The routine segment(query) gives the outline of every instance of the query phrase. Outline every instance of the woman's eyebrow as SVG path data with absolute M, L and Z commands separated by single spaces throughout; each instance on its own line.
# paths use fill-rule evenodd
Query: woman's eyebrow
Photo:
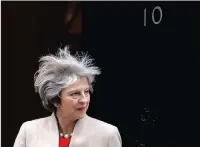
M 88 87 L 84 89 L 77 89 L 76 89 L 68 91 L 68 93 L 79 92 L 81 92 L 83 90 L 83 91 L 91 89 Z
M 72 91 L 68 91 L 68 93 L 80 92 L 80 90 L 70 90 Z

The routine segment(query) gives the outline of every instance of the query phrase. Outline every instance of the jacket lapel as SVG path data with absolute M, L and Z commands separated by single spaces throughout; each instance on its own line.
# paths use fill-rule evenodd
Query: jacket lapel
M 59 133 L 57 123 L 55 116 L 55 115 L 53 112 L 52 114 L 49 118 L 49 120 L 48 124 L 46 124 L 48 127 L 48 136 L 47 134 L 48 138 L 49 146 L 52 147 L 59 147 Z
M 86 143 L 85 145 L 86 141 L 84 137 L 85 135 L 86 137 L 86 127 L 87 121 L 89 117 L 88 115 L 85 115 L 82 119 L 78 120 L 76 124 L 75 125 L 72 138 L 71 139 L 69 147 L 82 147 L 86 145 Z

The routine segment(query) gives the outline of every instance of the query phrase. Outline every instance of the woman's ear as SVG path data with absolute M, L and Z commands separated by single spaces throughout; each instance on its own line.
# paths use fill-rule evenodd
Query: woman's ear
M 58 105 L 60 104 L 56 103 L 53 105 L 57 108 L 60 106 Z
M 61 94 L 62 90 L 58 93 L 58 97 L 61 98 Z

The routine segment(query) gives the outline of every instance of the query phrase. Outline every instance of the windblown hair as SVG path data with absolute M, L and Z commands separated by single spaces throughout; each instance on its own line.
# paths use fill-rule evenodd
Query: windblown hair
M 94 81 L 95 76 L 100 74 L 100 70 L 98 67 L 94 66 L 92 62 L 93 60 L 86 54 L 85 53 L 79 54 L 78 53 L 74 56 L 70 55 L 69 47 L 65 47 L 64 49 L 59 49 L 58 53 L 55 55 L 49 54 L 51 55 L 42 56 L 39 60 L 40 63 L 38 71 L 35 73 L 34 78 L 35 82 L 34 84 L 36 92 L 38 92 L 42 101 L 43 105 L 47 110 L 51 112 L 55 110 L 55 105 L 60 103 L 60 97 L 58 96 L 62 89 L 65 88 L 71 84 L 72 84 L 82 77 L 87 77 L 88 80 L 90 85 L 90 90 L 93 91 L 92 84 Z

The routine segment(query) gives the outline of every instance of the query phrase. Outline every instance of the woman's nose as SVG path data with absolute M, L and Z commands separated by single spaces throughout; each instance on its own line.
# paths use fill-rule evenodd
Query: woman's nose
M 83 103 L 83 102 L 87 102 L 88 100 L 88 96 L 83 93 L 82 94 L 82 95 L 79 101 Z

